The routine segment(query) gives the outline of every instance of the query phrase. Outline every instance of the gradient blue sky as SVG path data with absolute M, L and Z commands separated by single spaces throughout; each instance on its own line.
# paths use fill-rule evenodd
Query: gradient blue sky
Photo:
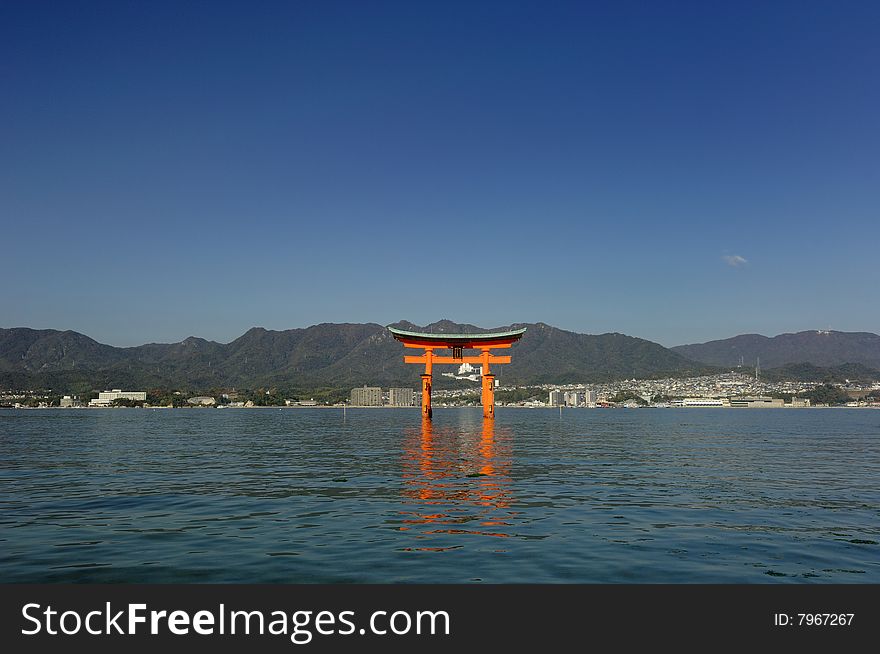
M 152 2 L 6 2 L 0 5 L 0 122 L 0 326 L 73 329 L 114 345 L 177 341 L 192 334 L 227 343 L 253 325 L 280 330 L 323 322 L 429 322 L 443 318 L 489 326 L 538 320 L 586 334 L 617 331 L 671 345 L 755 332 L 769 334 L 818 328 L 880 332 L 878 254 L 880 243 L 880 3 L 874 2 Z

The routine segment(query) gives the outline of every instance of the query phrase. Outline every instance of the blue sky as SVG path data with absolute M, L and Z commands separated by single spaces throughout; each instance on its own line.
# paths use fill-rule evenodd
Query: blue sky
M 880 3 L 532 2 L 27 2 L 0 4 L 0 275 L 4 281 L 0 326 L 73 329 L 114 345 L 177 341 L 192 334 L 227 343 L 253 325 L 280 330 L 325 322 L 429 322 L 443 318 L 487 326 L 539 321 L 584 333 L 621 332 L 671 345 L 755 332 L 770 334 L 814 328 L 880 332 L 878 277 L 880 169 Z

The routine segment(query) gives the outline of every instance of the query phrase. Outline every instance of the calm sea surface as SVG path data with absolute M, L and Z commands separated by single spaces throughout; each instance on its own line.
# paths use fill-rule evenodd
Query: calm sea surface
M 433 425 L 423 427 L 418 410 L 265 409 L 179 410 L 0 410 L 0 573 L 4 582 L 753 582 L 880 582 L 880 410 L 778 410 L 714 409 L 556 410 L 499 409 L 494 426 L 485 424 L 478 409 L 436 409 Z

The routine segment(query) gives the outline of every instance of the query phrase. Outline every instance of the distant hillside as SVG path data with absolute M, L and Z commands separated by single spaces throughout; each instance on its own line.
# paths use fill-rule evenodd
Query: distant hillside
M 403 363 L 404 347 L 392 338 L 384 326 L 373 324 L 321 324 L 302 329 L 276 331 L 255 327 L 227 345 L 192 337 L 179 343 L 120 348 L 104 345 L 76 332 L 20 328 L 0 330 L 0 386 L 21 388 L 42 387 L 65 391 L 115 387 L 204 389 L 233 387 L 252 388 L 273 386 L 302 390 L 331 387 L 350 387 L 363 384 L 418 386 L 420 369 Z M 635 377 L 684 376 L 703 373 L 711 370 L 650 341 L 618 334 L 586 335 L 565 331 L 542 323 L 511 326 L 528 328 L 524 338 L 512 347 L 513 363 L 496 370 L 502 382 L 524 384 L 599 381 Z M 403 321 L 394 326 L 437 333 L 488 331 L 471 325 L 458 324 L 443 320 L 424 327 Z M 437 374 L 434 379 L 439 387 L 458 384 Z
M 738 365 L 742 357 L 745 366 L 753 367 L 759 357 L 762 368 L 774 368 L 789 364 L 808 363 L 822 367 L 833 367 L 848 363 L 860 364 L 875 369 L 880 368 L 880 335 L 864 332 L 805 331 L 796 333 L 782 334 L 771 338 L 756 334 L 750 334 L 699 344 L 676 346 L 672 350 L 692 360 L 715 366 L 729 367 Z
M 512 328 L 527 327 L 527 331 L 520 342 L 514 346 L 512 364 L 502 367 L 501 379 L 510 383 L 564 383 L 578 381 L 604 381 L 617 379 L 696 375 L 712 371 L 707 366 L 698 364 L 653 342 L 617 333 L 594 335 L 579 334 L 559 329 L 543 323 L 511 325 Z
M 0 329 L 0 371 L 21 371 L 35 373 L 51 370 L 75 369 L 78 363 L 80 367 L 102 368 L 111 366 L 124 358 L 123 349 L 101 344 L 88 337 L 74 331 L 36 330 L 25 328 Z
M 845 364 L 829 367 L 822 367 L 807 363 L 787 364 L 787 365 L 762 371 L 761 378 L 765 380 L 818 381 L 830 383 L 861 382 L 872 382 L 880 380 L 880 370 L 870 368 L 861 364 Z

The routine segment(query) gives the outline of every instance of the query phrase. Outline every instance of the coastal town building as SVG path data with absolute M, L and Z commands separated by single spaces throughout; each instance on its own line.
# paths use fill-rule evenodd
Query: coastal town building
M 784 408 L 784 400 L 780 398 L 765 397 L 740 397 L 730 398 L 730 406 L 737 408 Z
M 469 363 L 462 363 L 456 372 L 445 372 L 441 375 L 459 380 L 480 381 L 480 377 L 482 376 L 482 366 L 474 366 Z
M 198 406 L 212 406 L 216 404 L 216 401 L 214 397 L 206 396 L 195 396 L 187 399 L 187 403 L 191 405 Z
M 351 405 L 356 406 L 382 406 L 382 389 L 379 387 L 371 387 L 363 386 L 352 390 L 350 400 Z
M 388 403 L 391 406 L 398 406 L 405 407 L 414 406 L 415 389 L 410 388 L 389 388 Z
M 573 391 L 566 391 L 564 394 L 564 403 L 566 407 L 579 407 L 585 405 L 585 393 L 575 390 Z
M 671 406 L 680 407 L 694 407 L 705 408 L 726 407 L 730 407 L 732 402 L 727 398 L 688 397 L 671 401 Z
M 98 398 L 90 400 L 89 406 L 94 407 L 110 407 L 114 400 L 123 399 L 134 401 L 146 401 L 146 392 L 123 391 L 120 389 L 112 389 L 114 390 L 99 392 Z

